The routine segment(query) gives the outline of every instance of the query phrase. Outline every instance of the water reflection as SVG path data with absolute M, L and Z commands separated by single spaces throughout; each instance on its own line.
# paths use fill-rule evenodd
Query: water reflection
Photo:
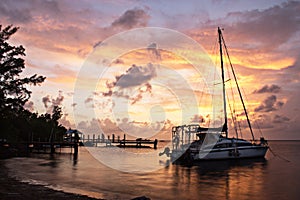
M 68 192 L 76 192 L 98 198 L 113 199 L 130 199 L 137 196 L 146 196 L 152 199 L 246 199 L 244 198 L 258 199 L 263 192 L 263 186 L 266 179 L 265 174 L 268 163 L 265 159 L 230 161 L 219 161 L 201 162 L 194 164 L 170 164 L 169 166 L 154 172 L 135 174 L 122 172 L 111 169 L 100 163 L 91 156 L 86 150 L 82 149 L 80 155 L 80 159 L 74 159 L 73 155 L 67 154 L 62 154 L 51 156 L 39 155 L 39 158 L 15 158 L 7 161 L 7 165 L 10 169 L 11 173 L 17 176 L 22 180 L 38 180 Z M 22 162 L 22 167 L 17 164 Z
M 75 155 L 74 153 L 72 160 L 73 158 L 73 166 L 76 166 L 77 165 L 78 157 L 78 153 L 76 153 Z
M 104 199 L 129 199 L 139 196 L 146 196 L 152 199 L 160 199 L 164 200 L 171 199 L 249 199 L 253 200 L 260 199 L 299 199 L 300 175 L 300 164 L 299 160 L 300 154 L 300 142 L 295 143 L 277 143 L 271 147 L 292 162 L 287 162 L 281 159 L 275 157 L 267 156 L 268 161 L 264 159 L 198 162 L 193 164 L 189 163 L 173 164 L 153 172 L 135 173 L 128 173 L 114 170 L 99 162 L 83 148 L 80 150 L 78 160 L 74 159 L 73 155 L 68 153 L 54 154 L 53 156 L 40 154 L 30 158 L 14 158 L 5 160 L 10 175 L 20 180 L 26 180 L 33 183 L 38 182 L 54 188 L 66 191 L 78 193 Z
M 264 173 L 267 167 L 267 161 L 264 159 L 248 159 L 246 160 L 214 161 L 201 162 L 185 165 L 187 164 L 177 164 L 172 166 L 173 170 L 173 186 L 181 191 L 186 191 L 191 199 L 205 198 L 208 199 L 238 199 L 250 197 L 254 199 L 260 199 L 263 192 L 263 185 L 265 176 Z

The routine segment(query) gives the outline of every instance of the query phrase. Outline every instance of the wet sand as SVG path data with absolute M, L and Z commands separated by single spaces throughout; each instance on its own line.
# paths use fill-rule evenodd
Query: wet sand
M 42 199 L 53 200 L 66 200 L 70 199 L 85 200 L 95 200 L 95 198 L 91 198 L 86 196 L 68 193 L 63 192 L 50 189 L 40 185 L 32 185 L 27 183 L 23 183 L 16 180 L 8 176 L 7 169 L 3 164 L 3 160 L 0 160 L 0 199 L 7 200 L 15 199 L 22 200 L 38 200 Z
M 10 148 L 3 147 L 1 144 L 0 149 L 0 200 L 9 200 L 13 199 L 24 200 L 38 200 L 42 199 L 53 200 L 69 200 L 73 199 L 80 200 L 99 200 L 98 198 L 94 198 L 83 195 L 64 192 L 51 189 L 46 187 L 42 185 L 35 185 L 21 182 L 13 178 L 8 175 L 8 170 L 4 163 L 6 158 L 7 159 L 20 156 L 23 157 L 28 155 L 28 152 L 22 148 L 18 147 Z M 149 200 L 151 199 L 144 196 L 139 196 L 131 200 Z
M 42 199 L 53 200 L 99 200 L 99 199 L 77 194 L 68 193 L 51 189 L 41 185 L 34 185 L 26 183 L 23 183 L 13 178 L 8 176 L 8 169 L 4 165 L 3 160 L 0 159 L 0 200 L 10 200 L 14 199 L 23 200 L 38 200 Z M 132 199 L 133 200 L 149 200 L 151 199 L 144 196 L 140 196 Z

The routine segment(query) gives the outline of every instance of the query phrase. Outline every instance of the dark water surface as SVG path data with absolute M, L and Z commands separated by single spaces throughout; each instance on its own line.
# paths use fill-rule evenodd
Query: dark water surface
M 144 195 L 152 199 L 261 199 L 300 199 L 300 141 L 269 141 L 272 150 L 279 156 L 274 156 L 269 150 L 265 159 L 260 159 L 236 161 L 221 161 L 201 162 L 194 165 L 171 165 L 150 173 L 128 173 L 115 170 L 108 167 L 102 164 L 91 156 L 85 148 L 80 149 L 79 157 L 77 162 L 73 160 L 72 155 L 67 153 L 55 154 L 54 156 L 38 154 L 31 158 L 13 158 L 5 161 L 5 165 L 9 168 L 9 175 L 14 177 L 19 180 L 35 184 L 41 184 L 59 190 L 87 195 L 93 197 L 109 199 L 129 199 L 135 197 Z

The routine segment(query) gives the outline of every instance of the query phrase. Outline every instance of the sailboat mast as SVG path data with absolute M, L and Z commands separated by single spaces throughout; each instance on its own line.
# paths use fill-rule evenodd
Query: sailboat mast
M 225 119 L 223 130 L 225 129 L 226 137 L 227 139 L 228 135 L 228 131 L 227 120 L 228 122 L 227 115 L 227 109 L 226 100 L 225 83 L 224 70 L 223 61 L 222 44 L 222 33 L 220 27 L 218 27 L 219 44 L 220 48 L 220 55 L 221 69 L 222 75 L 221 73 L 222 78 L 223 94 L 224 111 L 224 115 Z
M 232 65 L 227 48 L 226 43 L 225 45 L 225 41 L 222 35 L 221 36 L 221 31 L 218 27 L 219 35 L 219 40 L 223 41 L 225 49 L 226 54 L 228 58 L 232 72 L 237 88 L 242 104 L 243 108 L 247 121 L 252 137 L 253 141 L 255 140 L 254 135 L 251 124 L 249 118 L 247 110 L 241 93 L 240 89 L 235 72 Z M 223 67 L 222 69 L 222 74 L 223 72 Z M 220 43 L 221 45 L 221 42 Z M 222 60 L 222 57 L 221 58 Z

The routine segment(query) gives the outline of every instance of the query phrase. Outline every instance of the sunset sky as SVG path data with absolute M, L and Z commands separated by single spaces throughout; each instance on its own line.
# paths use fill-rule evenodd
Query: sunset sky
M 203 50 L 200 55 L 208 54 L 212 62 L 218 66 L 217 55 L 217 27 L 222 27 L 225 40 L 243 92 L 246 97 L 247 106 L 253 122 L 259 125 L 264 136 L 268 139 L 300 139 L 300 117 L 299 113 L 300 85 L 300 1 L 268 0 L 244 1 L 235 0 L 187 1 L 150 1 L 126 0 L 108 1 L 85 0 L 81 1 L 61 0 L 54 1 L 48 0 L 1 0 L 0 5 L 0 25 L 5 26 L 12 24 L 21 28 L 10 41 L 16 45 L 22 44 L 26 50 L 26 69 L 23 74 L 39 74 L 48 77 L 40 87 L 32 87 L 33 95 L 25 107 L 40 114 L 51 111 L 54 105 L 62 106 L 64 115 L 60 122 L 67 127 L 77 128 L 83 132 L 100 134 L 99 127 L 107 134 L 120 130 L 131 132 L 133 136 L 152 137 L 155 132 L 167 130 L 172 125 L 202 122 L 207 125 L 212 115 L 210 108 L 211 96 L 207 84 L 218 85 L 208 81 L 217 76 L 211 67 L 211 74 L 199 73 L 190 61 L 182 55 L 198 56 L 198 52 L 187 44 L 180 47 L 175 53 L 162 48 L 166 44 L 172 45 L 181 44 L 180 41 L 164 39 L 160 42 L 156 41 L 146 43 L 142 49 L 134 49 L 135 45 L 146 37 L 129 38 L 126 47 L 110 46 L 111 42 L 115 36 L 120 37 L 128 31 L 136 28 L 151 27 L 159 27 L 174 30 L 174 34 L 181 34 L 185 37 L 194 40 Z M 104 63 L 94 68 L 86 67 L 97 53 L 104 48 L 108 57 L 120 48 L 129 49 L 116 57 L 112 62 Z M 94 82 L 96 87 L 89 88 L 87 82 Z M 188 113 L 183 120 L 181 113 L 183 109 Z M 256 135 L 260 136 L 258 129 L 254 128 Z M 192 95 L 195 99 L 183 98 Z M 236 112 L 242 113 L 239 105 Z M 240 120 L 243 127 L 244 118 Z M 205 65 L 206 61 L 200 64 Z

